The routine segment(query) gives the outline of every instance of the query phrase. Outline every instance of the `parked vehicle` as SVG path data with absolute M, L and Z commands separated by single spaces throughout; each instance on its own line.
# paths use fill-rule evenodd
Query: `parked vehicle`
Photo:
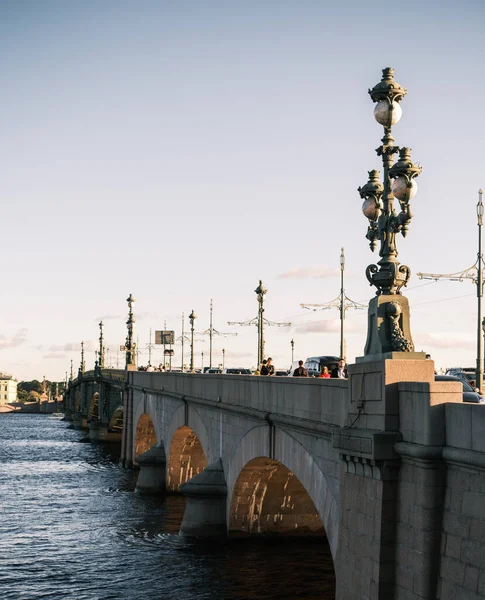
M 451 368 L 446 371 L 445 375 L 454 376 L 467 383 L 474 388 L 476 387 L 476 370 L 473 368 L 469 368 L 465 367 L 465 368 L 458 367 L 456 368 Z
M 480 395 L 469 383 L 458 377 L 453 376 L 449 375 L 435 375 L 435 381 L 450 381 L 459 382 L 462 384 L 463 392 L 463 402 L 478 403 L 485 404 L 485 398 Z
M 335 356 L 330 356 L 327 355 L 323 356 L 316 356 L 307 358 L 304 364 L 304 368 L 308 370 L 309 377 L 318 377 L 323 367 L 327 366 L 330 373 L 337 365 L 338 367 L 339 357 Z M 294 369 L 292 364 L 292 369 L 289 376 L 293 376 Z M 298 363 L 296 363 L 296 368 L 298 367 Z
M 208 367 L 206 370 L 204 367 L 204 374 L 220 374 L 222 373 L 222 369 L 215 367 Z
M 227 368 L 222 371 L 222 374 L 245 375 L 252 375 L 252 373 L 250 369 L 244 368 Z

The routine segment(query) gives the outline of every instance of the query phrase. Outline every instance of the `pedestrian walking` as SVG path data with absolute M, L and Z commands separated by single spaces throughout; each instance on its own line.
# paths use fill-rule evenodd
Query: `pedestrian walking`
M 300 366 L 296 368 L 293 373 L 293 377 L 308 377 L 308 370 L 303 366 L 304 364 L 302 360 L 300 360 L 298 364 Z

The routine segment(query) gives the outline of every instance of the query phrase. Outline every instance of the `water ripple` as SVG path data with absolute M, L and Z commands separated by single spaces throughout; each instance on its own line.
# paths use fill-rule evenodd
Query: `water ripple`
M 2 503 L 0 526 L 0 600 L 200 600 L 333 599 L 333 567 L 330 555 L 317 540 L 233 540 L 221 542 L 188 539 L 178 534 L 185 505 L 183 497 L 147 498 L 134 493 L 136 473 L 122 469 L 101 446 L 77 443 L 84 433 L 67 428 L 68 423 L 55 417 L 40 415 L 0 415 L 0 496 Z

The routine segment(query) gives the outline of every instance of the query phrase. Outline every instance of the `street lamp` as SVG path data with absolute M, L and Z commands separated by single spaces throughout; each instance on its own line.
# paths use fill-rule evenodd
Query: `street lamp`
M 204 370 L 204 352 L 201 352 L 201 371 L 203 374 Z
M 410 276 L 410 268 L 398 262 L 396 243 L 396 234 L 400 232 L 405 238 L 412 216 L 410 201 L 417 192 L 416 178 L 423 169 L 411 161 L 411 148 L 394 146 L 391 131 L 392 126 L 400 120 L 402 113 L 400 102 L 408 92 L 393 79 L 393 68 L 385 68 L 383 72 L 382 80 L 368 92 L 376 105 L 374 112 L 375 119 L 385 128 L 381 146 L 376 151 L 382 158 L 384 172 L 383 183 L 379 180 L 379 171 L 370 170 L 368 182 L 358 190 L 363 201 L 362 212 L 369 222 L 366 236 L 370 243 L 371 250 L 375 251 L 376 241 L 380 242 L 379 256 L 381 257 L 377 264 L 372 264 L 367 267 L 366 274 L 368 281 L 377 288 L 376 295 L 369 303 L 369 324 L 365 355 L 386 353 L 395 351 L 404 352 L 414 352 L 409 321 L 409 305 L 407 299 L 401 295 L 401 288 L 408 283 Z M 399 215 L 394 209 L 394 197 L 398 200 L 400 208 Z M 394 164 L 394 154 L 399 152 L 399 159 Z
M 127 370 L 136 370 L 136 348 L 137 344 L 133 340 L 134 326 L 135 320 L 133 316 L 133 312 L 132 307 L 135 300 L 131 294 L 130 294 L 126 301 L 127 301 L 129 309 L 128 320 L 126 321 L 127 329 L 127 335 L 125 343 L 125 348 L 126 354 L 125 365 Z
M 478 243 L 477 270 L 477 295 L 478 303 L 477 326 L 477 351 L 476 386 L 481 392 L 483 384 L 483 371 L 482 348 L 480 332 L 480 324 L 483 328 L 482 313 L 483 279 L 483 266 L 482 243 L 482 230 L 484 210 L 484 206 L 482 200 L 482 188 L 479 191 L 479 200 L 477 204 Z
M 292 338 L 290 342 L 291 346 L 291 355 L 292 357 L 291 360 L 292 365 L 294 361 L 294 341 Z
M 258 366 L 263 362 L 265 352 L 264 351 L 264 305 L 263 307 L 264 300 L 264 296 L 267 292 L 267 289 L 263 287 L 262 280 L 259 280 L 259 284 L 255 291 L 257 295 L 258 307 Z
M 224 371 L 225 365 L 225 350 L 223 347 L 222 352 L 222 368 Z
M 192 373 L 196 372 L 194 370 L 194 322 L 196 318 L 196 316 L 194 310 L 192 310 L 191 315 L 190 313 L 189 318 L 191 326 L 191 349 L 190 368 L 190 372 Z
M 103 323 L 104 322 L 100 321 L 99 326 L 100 330 L 99 345 L 99 367 L 100 369 L 104 368 L 104 363 L 105 349 L 103 343 Z

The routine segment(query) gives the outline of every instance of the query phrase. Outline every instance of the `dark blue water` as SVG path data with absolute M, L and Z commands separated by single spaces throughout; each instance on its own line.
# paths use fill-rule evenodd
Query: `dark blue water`
M 69 424 L 54 416 L 0 414 L 0 600 L 96 600 L 127 599 L 165 600 L 276 599 L 333 599 L 333 566 L 326 544 L 319 540 L 229 540 L 223 543 L 186 539 L 178 535 L 184 508 L 184 498 L 170 495 L 164 499 L 148 499 L 133 492 L 137 473 L 120 468 L 103 447 L 78 442 L 83 433 L 66 428 Z

